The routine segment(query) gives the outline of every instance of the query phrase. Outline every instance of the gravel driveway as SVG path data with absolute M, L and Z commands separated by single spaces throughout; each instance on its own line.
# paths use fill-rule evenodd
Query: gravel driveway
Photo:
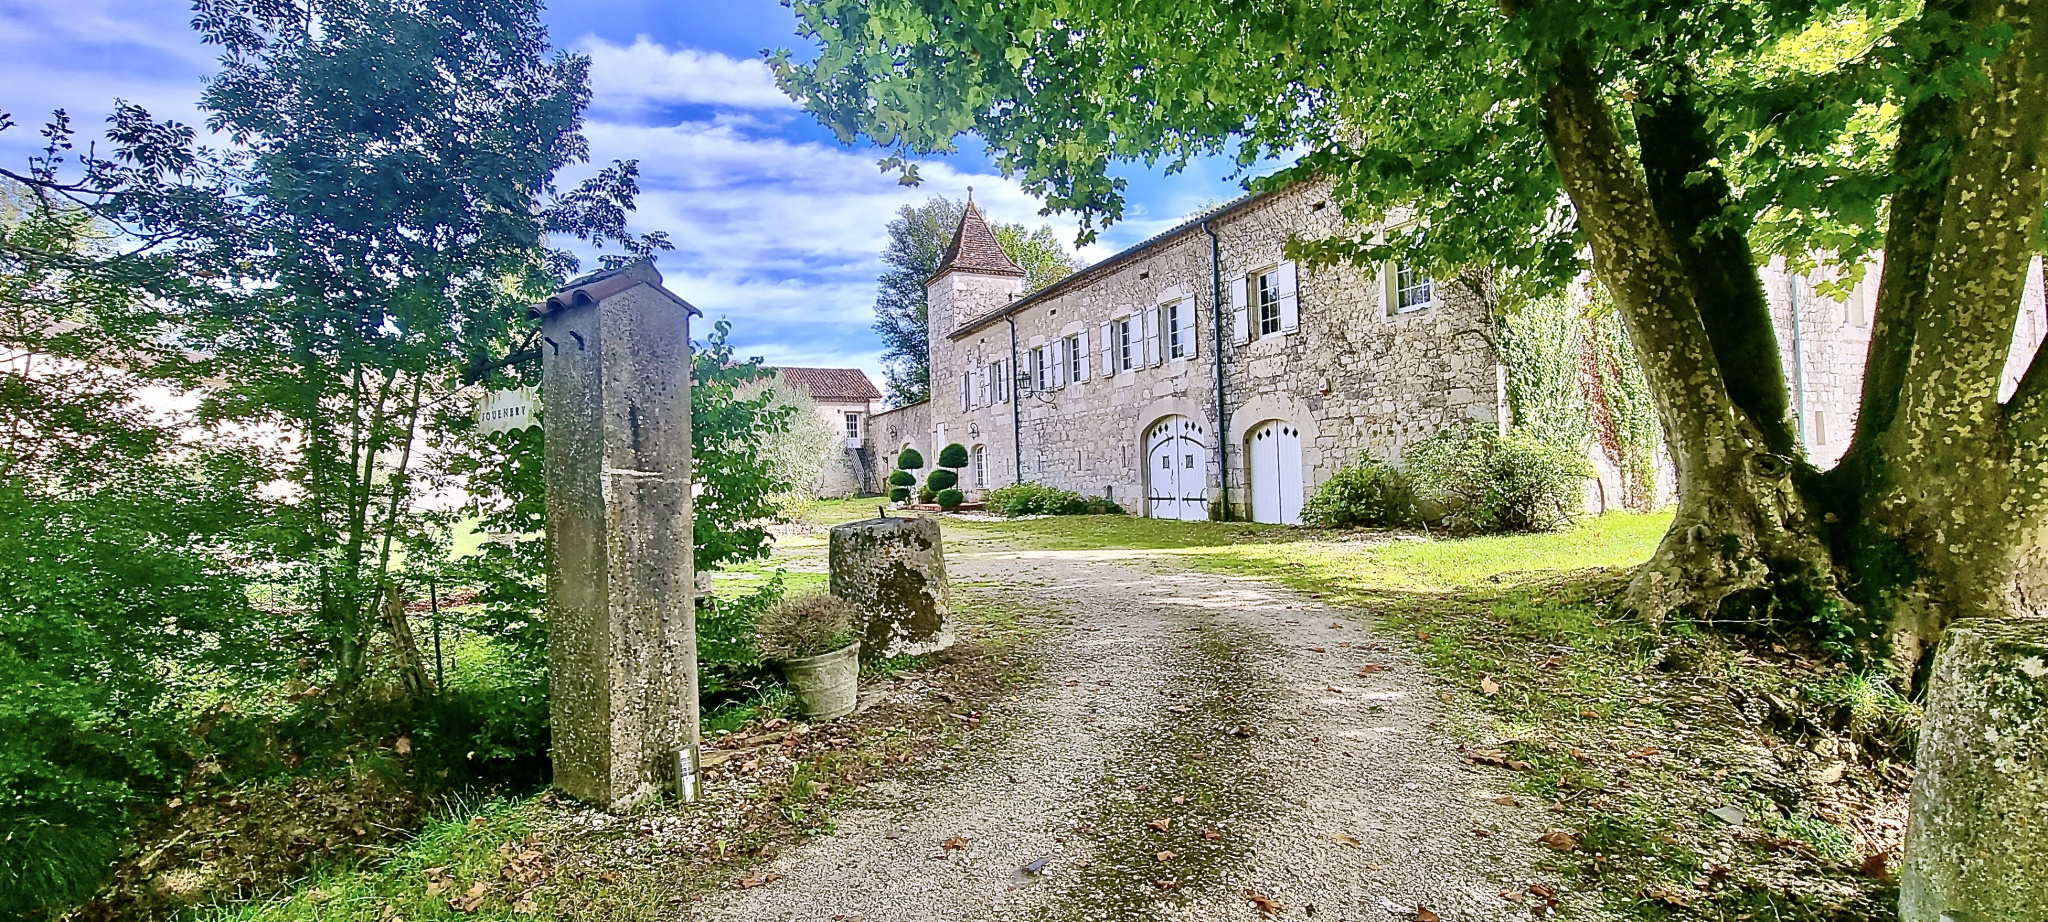
M 1046 920 L 1259 919 L 1265 898 L 1283 919 L 1354 920 L 1416 919 L 1418 905 L 1447 920 L 1528 918 L 1528 913 L 1499 895 L 1526 886 L 1544 811 L 1539 804 L 1500 805 L 1508 776 L 1466 764 L 1438 725 L 1436 684 L 1400 647 L 1368 631 L 1366 618 L 1257 581 L 1190 573 L 1125 553 L 1003 552 L 948 554 L 953 578 L 990 584 L 1011 601 L 1024 602 L 1051 631 L 1042 684 L 1022 689 L 989 719 L 1007 733 L 932 781 L 877 793 L 880 803 L 840 813 L 837 832 L 786 854 L 765 870 L 781 876 L 754 889 L 722 890 L 691 907 L 691 918 L 711 920 Z

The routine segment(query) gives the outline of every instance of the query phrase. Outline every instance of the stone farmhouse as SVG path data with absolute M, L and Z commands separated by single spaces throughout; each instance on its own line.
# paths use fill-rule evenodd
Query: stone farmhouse
M 843 449 L 827 456 L 817 487 L 819 498 L 843 498 L 876 491 L 878 482 L 873 473 L 876 464 L 889 464 L 870 457 L 866 446 L 869 421 L 882 407 L 882 395 L 863 370 L 855 368 L 819 368 L 780 366 L 775 369 L 784 382 L 809 394 L 817 406 L 817 411 L 836 432 L 843 433 Z
M 1506 424 L 1509 403 L 1490 310 L 1469 288 L 1398 264 L 1314 269 L 1285 260 L 1282 250 L 1290 234 L 1310 239 L 1349 230 L 1330 202 L 1328 184 L 1310 182 L 1239 198 L 1026 296 L 1023 271 L 1004 252 L 971 200 L 928 290 L 932 399 L 873 415 L 868 436 L 883 471 L 904 446 L 931 456 L 956 441 L 971 453 L 961 486 L 970 496 L 1017 481 L 1035 481 L 1115 500 L 1134 513 L 1160 518 L 1299 523 L 1305 499 L 1335 471 L 1364 457 L 1397 462 L 1408 444 L 1464 421 Z M 1873 264 L 1843 300 L 1816 291 L 1829 273 L 1794 274 L 1775 263 L 1762 271 L 1803 436 L 1813 460 L 1825 467 L 1839 459 L 1853 430 L 1879 269 Z M 2008 390 L 2048 328 L 2037 259 L 2024 303 Z M 1619 471 L 1596 447 L 1588 446 L 1598 479 L 1587 484 L 1589 511 L 1620 505 Z
M 1504 388 L 1485 306 L 1459 285 L 1442 284 L 1404 266 L 1309 268 L 1283 258 L 1288 236 L 1336 233 L 1343 224 L 1323 185 L 1301 184 L 1273 192 L 1246 196 L 1021 298 L 1025 274 L 1002 249 L 971 201 L 937 272 L 928 283 L 932 400 L 878 415 L 870 426 L 875 443 L 893 451 L 911 445 L 926 453 L 954 441 L 969 447 L 970 463 L 961 480 L 969 495 L 1024 479 L 1115 500 L 1135 513 L 1177 519 L 1234 518 L 1299 523 L 1304 499 L 1324 478 L 1362 456 L 1396 460 L 1406 444 L 1464 420 L 1496 422 L 1503 417 Z

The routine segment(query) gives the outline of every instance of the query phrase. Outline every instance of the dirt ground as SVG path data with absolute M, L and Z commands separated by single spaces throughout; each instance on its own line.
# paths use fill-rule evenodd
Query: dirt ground
M 987 585 L 1049 628 L 1042 681 L 1009 697 L 989 718 L 1000 739 L 931 779 L 879 785 L 864 804 L 838 815 L 836 832 L 783 855 L 763 871 L 764 885 L 718 891 L 689 907 L 690 918 L 709 920 L 1039 920 L 1258 919 L 1265 913 L 1322 920 L 1528 919 L 1530 910 L 1500 895 L 1529 888 L 1545 807 L 1509 796 L 1507 773 L 1466 763 L 1440 725 L 1440 688 L 1392 639 L 1371 633 L 1363 616 L 1254 581 L 1153 567 L 1139 555 L 1097 552 L 967 551 L 948 555 L 952 578 Z

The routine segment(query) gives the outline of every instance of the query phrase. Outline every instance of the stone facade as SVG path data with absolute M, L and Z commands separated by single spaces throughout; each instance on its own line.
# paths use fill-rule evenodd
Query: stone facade
M 838 499 L 879 492 L 873 472 L 874 462 L 866 449 L 869 421 L 881 407 L 881 394 L 862 370 L 849 368 L 809 368 L 784 366 L 776 369 L 784 382 L 809 394 L 816 406 L 819 417 L 842 439 L 843 449 L 829 452 L 823 462 L 815 492 L 820 499 Z
M 1762 268 L 1760 272 L 1771 305 L 1783 366 L 1809 459 L 1823 469 L 1833 466 L 1847 449 L 1856 425 L 1882 266 L 1881 257 L 1853 271 L 1822 269 L 1798 274 L 1787 272 L 1781 260 Z M 2011 394 L 2026 366 L 2048 332 L 2048 306 L 2044 306 L 2041 259 L 2037 256 L 2029 270 L 2010 358 L 2005 373 L 2001 399 Z
M 1404 446 L 1462 420 L 1498 421 L 1503 401 L 1488 311 L 1457 283 L 1438 282 L 1412 310 L 1395 311 L 1394 267 L 1312 269 L 1285 261 L 1282 251 L 1291 234 L 1312 238 L 1346 229 L 1323 184 L 1309 183 L 1241 200 L 1165 233 L 1021 300 L 1021 276 L 948 264 L 928 284 L 933 400 L 876 417 L 875 424 L 903 429 L 886 444 L 934 449 L 955 441 L 971 449 L 962 485 L 971 495 L 1020 480 L 1037 481 L 1116 500 L 1134 513 L 1185 517 L 1254 516 L 1251 452 L 1275 438 L 1286 448 L 1262 455 L 1261 483 L 1270 485 L 1273 463 L 1282 468 L 1285 516 L 1333 472 L 1362 457 L 1397 460 Z M 1184 509 L 1162 491 L 1156 460 L 1200 475 L 1202 486 Z M 1161 423 L 1181 426 L 1185 453 L 1161 448 Z M 974 234 L 982 218 L 971 208 L 959 233 Z M 1220 377 L 1224 396 L 1221 419 L 1216 394 Z M 929 417 L 920 438 L 917 416 Z

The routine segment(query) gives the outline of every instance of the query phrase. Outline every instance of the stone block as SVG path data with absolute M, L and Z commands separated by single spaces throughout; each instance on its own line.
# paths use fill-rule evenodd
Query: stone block
M 2048 921 L 2048 618 L 2001 621 L 1966 620 L 1951 628 L 1934 665 L 1920 738 L 1901 888 L 1901 922 Z
M 837 525 L 829 535 L 830 592 L 855 606 L 864 622 L 855 628 L 863 634 L 862 658 L 871 659 L 936 652 L 955 643 L 939 520 L 932 518 L 878 518 Z

